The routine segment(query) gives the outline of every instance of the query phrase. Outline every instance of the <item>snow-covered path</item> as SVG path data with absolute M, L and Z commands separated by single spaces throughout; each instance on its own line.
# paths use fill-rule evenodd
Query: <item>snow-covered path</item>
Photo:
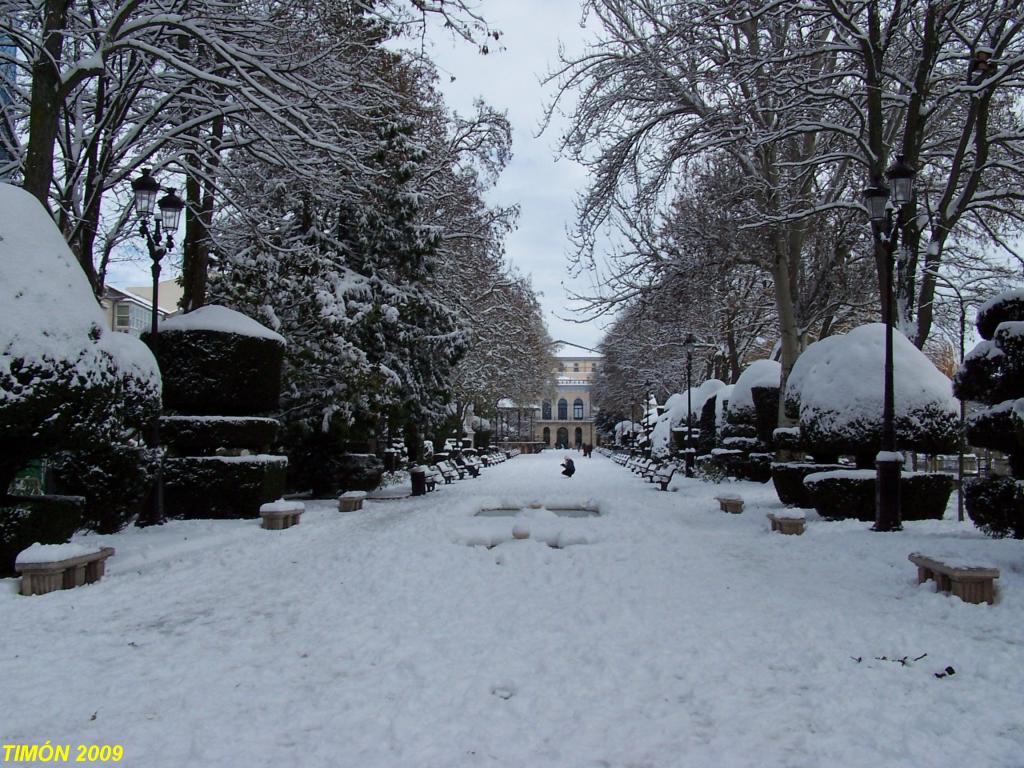
M 810 521 L 802 538 L 769 534 L 763 513 L 779 505 L 770 486 L 731 484 L 748 502 L 739 517 L 716 511 L 719 486 L 683 479 L 675 493 L 662 493 L 605 458 L 576 459 L 578 473 L 570 480 L 558 475 L 561 452 L 517 458 L 420 499 L 369 504 L 363 512 L 339 514 L 328 501 L 309 503 L 301 526 L 282 532 L 262 531 L 256 521 L 186 522 L 91 539 L 118 547 L 103 583 L 31 599 L 18 597 L 13 579 L 0 594 L 0 674 L 6 694 L 0 717 L 2 743 L 122 744 L 127 766 L 351 766 L 355 768 L 503 765 L 508 766 L 1020 766 L 1024 760 L 1024 542 L 988 540 L 955 520 L 910 524 L 902 534 L 871 534 L 865 524 Z M 581 504 L 590 498 L 601 507 L 599 518 L 556 520 L 564 535 L 588 542 L 556 550 L 534 540 L 508 541 L 490 549 L 465 543 L 514 521 L 469 517 L 483 506 Z M 917 585 L 909 551 L 967 556 L 1002 569 L 996 606 L 972 606 Z M 928 656 L 907 666 L 887 659 Z M 934 677 L 949 665 L 956 675 Z

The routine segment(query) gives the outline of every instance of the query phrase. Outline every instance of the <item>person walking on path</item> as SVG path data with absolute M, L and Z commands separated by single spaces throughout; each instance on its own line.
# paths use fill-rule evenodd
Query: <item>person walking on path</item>
M 562 463 L 563 469 L 561 474 L 567 477 L 571 478 L 575 472 L 575 467 L 574 463 L 571 458 L 566 457 Z

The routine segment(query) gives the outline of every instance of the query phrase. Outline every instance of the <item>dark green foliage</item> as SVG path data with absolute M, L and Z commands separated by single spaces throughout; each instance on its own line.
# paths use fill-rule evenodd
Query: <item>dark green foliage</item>
M 172 456 L 202 456 L 215 455 L 217 450 L 223 448 L 246 449 L 254 453 L 267 453 L 278 436 L 279 424 L 276 419 L 248 417 L 225 417 L 221 418 L 176 416 L 161 418 L 161 441 Z
M 87 376 L 80 375 L 75 365 L 62 360 L 45 367 L 13 359 L 8 370 L 0 372 L 0 389 L 5 395 L 0 401 L 0 498 L 5 492 L 12 479 L 29 461 L 62 450 L 86 448 L 98 441 L 116 441 L 140 427 L 159 410 L 157 391 L 126 372 L 109 353 L 97 353 Z
M 80 451 L 61 453 L 52 458 L 51 467 L 56 487 L 61 493 L 83 497 L 85 501 L 81 526 L 103 534 L 114 533 L 123 528 L 138 511 L 138 505 L 144 497 L 154 476 L 158 452 L 140 446 L 97 442 Z
M 803 440 L 798 427 L 794 431 L 777 429 L 773 434 L 773 442 L 776 448 L 783 450 L 794 451 L 800 451 L 804 450 L 804 445 Z
M 1009 295 L 1004 298 L 998 299 L 982 309 L 977 315 L 976 324 L 979 334 L 983 339 L 990 340 L 994 337 L 998 324 L 1009 321 L 1024 321 L 1024 296 L 1016 295 Z
M 968 444 L 1005 452 L 1021 449 L 1021 435 L 1019 434 L 1017 420 L 1014 416 L 1012 408 L 1015 401 L 1010 400 L 993 407 L 972 413 L 966 423 L 966 435 Z
M 754 404 L 754 421 L 757 436 L 763 444 L 769 446 L 773 445 L 773 434 L 778 425 L 779 393 L 779 387 L 762 387 L 758 386 L 751 389 L 751 393 Z
M 715 476 L 719 474 L 737 479 L 765 483 L 771 479 L 771 463 L 772 455 L 765 453 L 749 453 L 740 450 L 718 449 L 713 453 L 705 465 L 708 472 Z
M 66 542 L 81 526 L 85 508 L 85 501 L 82 497 L 66 496 L 29 496 L 21 497 L 9 496 L 0 506 L 0 576 L 13 576 L 15 560 L 19 552 L 37 542 L 45 544 L 57 544 Z
M 329 497 L 348 490 L 372 490 L 377 487 L 384 472 L 383 460 L 368 453 L 366 442 L 347 441 L 337 428 L 328 433 L 314 432 L 299 435 L 296 429 L 287 440 L 289 461 L 288 488 L 298 491 L 311 491 L 315 498 Z
M 160 332 L 157 357 L 163 379 L 163 402 L 165 410 L 192 415 L 248 415 L 275 411 L 278 407 L 281 389 L 281 373 L 284 345 L 278 340 L 210 330 L 169 330 Z M 143 341 L 147 340 L 149 334 L 143 334 Z
M 753 424 L 727 422 L 722 427 L 720 431 L 720 438 L 723 440 L 727 438 L 758 438 L 757 431 Z
M 873 458 L 881 444 L 882 420 L 880 414 L 851 419 L 841 429 L 836 429 L 828 418 L 806 417 L 801 421 L 801 432 L 804 440 L 813 453 L 832 454 L 848 454 L 865 457 L 868 464 L 873 464 Z M 956 450 L 958 443 L 958 420 L 939 404 L 930 403 L 908 414 L 897 413 L 895 421 L 898 445 L 924 453 L 948 453 Z
M 1024 486 L 1021 481 L 1006 477 L 973 478 L 965 482 L 965 504 L 968 514 L 975 525 L 988 535 L 998 538 L 1009 537 L 1024 540 Z
M 953 391 L 955 396 L 963 400 L 990 403 L 1001 402 L 1014 396 L 1015 387 L 1013 382 L 1007 379 L 1005 359 L 993 342 L 983 341 L 978 344 L 966 357 L 953 379 Z
M 717 394 L 707 399 L 702 408 L 698 424 L 699 432 L 696 442 L 697 453 L 700 455 L 709 454 L 714 447 L 716 438 L 716 416 L 715 412 L 717 399 Z
M 285 457 L 183 457 L 166 459 L 164 466 L 164 502 L 168 516 L 184 519 L 198 519 L 253 518 L 258 516 L 260 505 L 280 498 L 285 490 L 287 463 Z
M 780 501 L 787 505 L 802 508 L 810 508 L 814 506 L 803 481 L 807 475 L 817 472 L 846 469 L 843 465 L 833 464 L 819 464 L 804 462 L 794 462 L 790 463 L 776 462 L 771 465 L 772 480 Z
M 856 472 L 850 472 L 838 477 L 819 478 L 805 481 L 807 492 L 814 508 L 823 518 L 831 520 L 856 519 L 867 522 L 875 520 L 876 512 L 875 487 L 875 473 L 869 469 Z M 909 521 L 942 518 L 954 485 L 953 476 L 944 473 L 930 474 L 905 473 L 901 477 L 900 494 L 902 520 Z

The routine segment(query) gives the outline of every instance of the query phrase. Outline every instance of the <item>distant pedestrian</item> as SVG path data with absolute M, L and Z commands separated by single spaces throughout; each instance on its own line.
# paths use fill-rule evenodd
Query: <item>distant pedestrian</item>
M 574 463 L 571 458 L 566 457 L 562 463 L 563 469 L 561 474 L 567 477 L 571 478 L 575 472 L 575 467 Z

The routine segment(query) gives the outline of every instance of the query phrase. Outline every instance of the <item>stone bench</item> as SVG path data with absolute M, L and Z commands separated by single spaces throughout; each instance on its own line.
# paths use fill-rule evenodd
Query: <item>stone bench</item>
M 260 507 L 261 527 L 268 530 L 283 530 L 299 524 L 301 516 L 304 511 L 304 504 L 300 502 L 277 500 L 279 501 L 264 504 Z
M 998 569 L 979 567 L 955 567 L 918 553 L 911 553 L 907 558 L 918 567 L 918 584 L 923 583 L 929 579 L 934 580 L 938 591 L 949 592 L 966 602 L 976 604 L 983 602 L 990 604 L 994 603 L 994 579 L 1000 578 Z
M 770 513 L 766 515 L 770 522 L 771 531 L 787 535 L 802 535 L 805 531 L 805 518 L 801 517 L 787 517 L 783 515 L 777 515 Z
M 723 495 L 714 497 L 719 503 L 721 511 L 735 514 L 739 514 L 743 512 L 744 504 L 743 499 L 736 495 Z
M 99 581 L 105 573 L 105 560 L 116 553 L 113 547 L 102 547 L 91 550 L 81 545 L 63 545 L 33 545 L 18 555 L 15 568 L 21 575 L 20 594 L 27 596 L 44 594 L 54 591 L 72 588 Z
M 367 496 L 367 493 L 363 491 L 349 491 L 340 495 L 338 501 L 338 508 L 340 512 L 347 512 L 359 510 L 363 509 L 363 503 Z

